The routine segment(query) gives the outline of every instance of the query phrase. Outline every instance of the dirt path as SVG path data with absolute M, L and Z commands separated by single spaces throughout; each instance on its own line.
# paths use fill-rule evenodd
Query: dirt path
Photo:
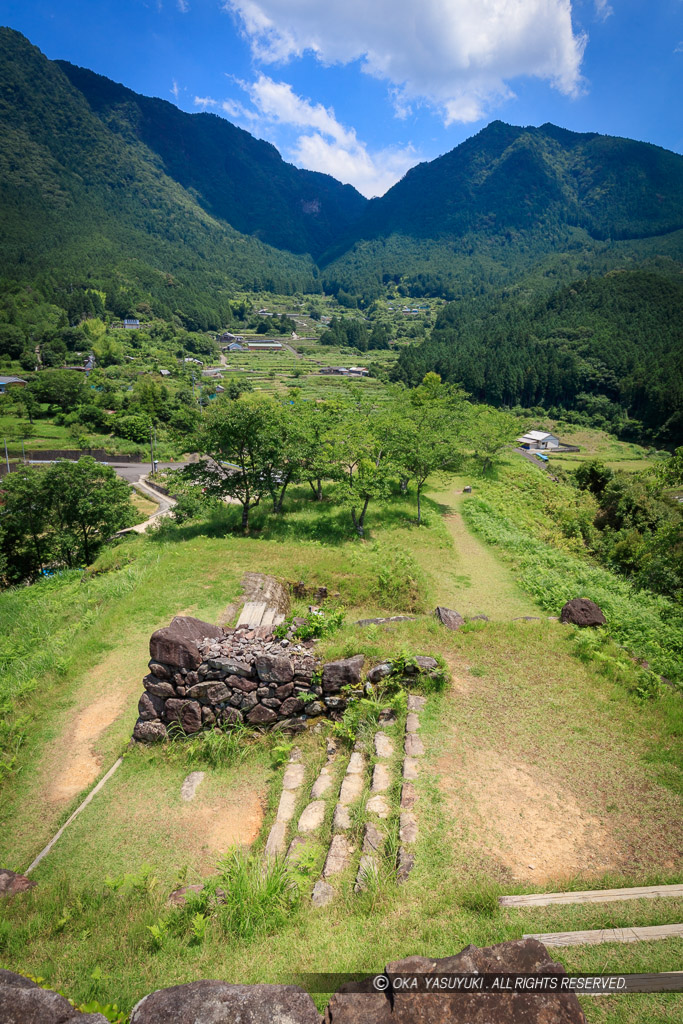
M 470 532 L 461 514 L 462 502 L 467 499 L 462 493 L 462 484 L 457 481 L 444 490 L 430 490 L 430 497 L 439 504 L 448 530 L 454 542 L 453 558 L 448 559 L 439 551 L 439 563 L 425 566 L 436 579 L 439 603 L 455 608 L 463 615 L 486 615 L 493 620 L 510 620 L 517 617 L 543 615 L 517 585 L 511 572 L 492 550 Z

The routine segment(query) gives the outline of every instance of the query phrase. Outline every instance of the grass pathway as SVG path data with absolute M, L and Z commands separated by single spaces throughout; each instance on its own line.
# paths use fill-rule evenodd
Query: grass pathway
M 461 514 L 461 505 L 468 498 L 462 494 L 463 480 L 455 478 L 445 489 L 430 489 L 429 497 L 437 503 L 453 543 L 453 552 L 448 558 L 444 551 L 429 551 L 423 561 L 420 553 L 416 552 L 426 570 L 433 576 L 439 603 L 455 608 L 464 615 L 486 614 L 491 620 L 507 620 L 526 615 L 542 615 L 532 600 L 517 585 L 509 568 L 497 557 L 495 553 L 469 530 Z

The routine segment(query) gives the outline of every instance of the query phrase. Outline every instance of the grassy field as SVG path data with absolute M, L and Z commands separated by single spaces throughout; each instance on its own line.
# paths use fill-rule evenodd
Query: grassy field
M 190 746 L 126 752 L 123 765 L 35 872 L 36 889 L 0 908 L 0 963 L 39 975 L 77 1000 L 116 1001 L 125 1011 L 151 989 L 210 976 L 243 982 L 288 980 L 296 972 L 374 970 L 403 955 L 450 956 L 471 942 L 486 945 L 534 932 L 681 921 L 682 904 L 673 900 L 520 910 L 496 908 L 499 893 L 681 881 L 682 802 L 672 770 L 653 757 L 653 750 L 675 750 L 681 738 L 671 733 L 673 692 L 647 702 L 635 700 L 624 677 L 601 673 L 598 661 L 577 659 L 573 631 L 552 622 L 521 586 L 517 563 L 467 530 L 461 484 L 481 482 L 457 480 L 431 490 L 425 527 L 414 526 L 414 502 L 395 496 L 386 508 L 370 511 L 371 540 L 349 540 L 348 524 L 332 504 L 318 508 L 294 489 L 288 515 L 274 520 L 259 510 L 249 539 L 230 534 L 233 509 L 207 524 L 165 525 L 154 537 L 133 537 L 104 554 L 92 570 L 0 595 L 0 694 L 6 722 L 19 723 L 23 738 L 0 794 L 0 864 L 22 870 L 128 742 L 145 667 L 149 633 L 180 612 L 214 621 L 231 612 L 244 570 L 261 571 L 338 590 L 348 615 L 342 630 L 319 646 L 325 658 L 364 652 L 369 661 L 409 651 L 442 655 L 452 678 L 447 690 L 429 696 L 422 727 L 428 768 L 418 779 L 420 832 L 415 871 L 403 887 L 384 874 L 380 888 L 356 896 L 348 876 L 333 906 L 317 912 L 307 899 L 323 856 L 322 841 L 292 880 L 286 911 L 276 902 L 253 926 L 212 916 L 198 941 L 187 917 L 172 916 L 165 899 L 175 885 L 201 880 L 235 844 L 261 850 L 279 796 L 282 768 L 274 766 L 272 737 L 256 738 L 215 762 L 193 760 Z M 683 942 L 567 948 L 554 954 L 569 970 L 678 970 Z M 679 1021 L 683 996 L 616 996 L 583 1001 L 588 1020 L 605 1024 Z M 428 614 L 438 602 L 491 618 L 450 634 Z M 325 732 L 299 739 L 310 783 L 324 757 Z M 178 790 L 185 774 L 198 768 L 208 773 L 192 804 L 182 804 Z M 360 628 L 352 624 L 361 617 L 401 612 L 417 615 L 416 621 Z M 161 941 L 149 930 L 162 922 Z M 330 804 L 321 838 L 329 833 Z M 539 620 L 511 622 L 526 614 Z

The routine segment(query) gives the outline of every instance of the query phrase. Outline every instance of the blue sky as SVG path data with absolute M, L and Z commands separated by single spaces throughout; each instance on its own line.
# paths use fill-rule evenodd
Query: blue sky
M 515 124 L 540 124 L 549 121 L 571 129 L 627 136 L 683 152 L 683 0 L 436 0 L 0 0 L 0 23 L 20 30 L 50 58 L 62 58 L 93 69 L 142 93 L 162 97 L 191 113 L 207 109 L 274 143 L 285 157 L 298 165 L 331 173 L 370 196 L 381 194 L 413 164 L 449 150 L 496 118 Z

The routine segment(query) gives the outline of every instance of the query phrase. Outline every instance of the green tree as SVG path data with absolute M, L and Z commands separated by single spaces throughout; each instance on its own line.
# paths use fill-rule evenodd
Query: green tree
M 57 406 L 65 412 L 70 412 L 85 401 L 87 390 L 85 375 L 79 371 L 56 369 L 39 373 L 31 384 L 31 389 L 38 401 Z
M 209 407 L 194 437 L 194 446 L 205 458 L 183 469 L 183 475 L 189 483 L 201 486 L 207 495 L 222 500 L 230 498 L 242 505 L 242 529 L 248 534 L 250 513 L 272 489 L 272 463 L 273 447 L 269 440 L 272 436 L 275 419 L 275 404 L 269 397 L 248 395 L 232 401 L 223 396 Z
M 90 456 L 83 456 L 77 462 L 59 461 L 45 470 L 42 484 L 45 503 L 49 511 L 51 547 L 58 559 L 71 567 L 83 563 L 90 564 L 102 543 L 117 531 L 134 523 L 135 511 L 130 500 L 130 489 L 127 483 L 119 478 L 111 467 L 100 465 Z

